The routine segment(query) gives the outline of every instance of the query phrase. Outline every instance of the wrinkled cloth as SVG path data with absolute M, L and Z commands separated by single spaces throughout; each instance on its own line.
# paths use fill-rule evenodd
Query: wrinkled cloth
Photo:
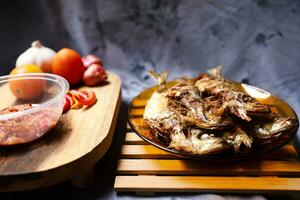
M 31 42 L 39 38 L 45 46 L 58 50 L 64 47 L 69 47 L 76 50 L 83 55 L 91 53 L 101 57 L 107 69 L 117 74 L 122 78 L 123 112 L 121 112 L 117 130 L 126 122 L 126 106 L 133 96 L 156 83 L 147 75 L 147 70 L 170 71 L 170 79 L 185 76 L 192 77 L 210 68 L 220 64 L 224 66 L 224 76 L 230 79 L 247 83 L 263 88 L 284 99 L 300 114 L 300 106 L 300 1 L 286 0 L 254 0 L 250 1 L 226 0 L 188 0 L 184 1 L 174 0 L 97 0 L 57 0 L 37 1 L 19 1 L 1 2 L 0 13 L 0 44 L 1 48 L 0 69 L 1 75 L 7 74 L 12 68 L 18 55 L 30 46 Z M 117 156 L 120 145 L 120 139 L 116 136 L 112 147 L 103 160 L 99 162 L 98 168 L 100 176 L 95 186 L 90 189 L 79 191 L 75 190 L 65 183 L 45 189 L 30 192 L 1 194 L 4 198 L 23 197 L 34 199 L 41 195 L 45 198 L 86 199 L 144 199 L 133 195 L 117 195 L 113 190 L 113 181 L 115 170 L 108 162 L 116 163 Z M 169 194 L 157 196 L 157 199 L 181 199 L 245 199 L 258 200 L 266 198 L 260 195 L 249 196 L 237 195 L 193 194 L 187 195 Z

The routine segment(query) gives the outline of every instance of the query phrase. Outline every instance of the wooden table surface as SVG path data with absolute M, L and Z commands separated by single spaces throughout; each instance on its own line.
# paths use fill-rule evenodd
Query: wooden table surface
M 84 109 L 70 110 L 61 117 L 56 127 L 44 136 L 37 140 L 29 144 L 5 148 L 0 148 L 0 191 L 9 191 L 29 189 L 43 187 L 69 179 L 72 181 L 73 185 L 80 187 L 93 180 L 95 163 L 103 156 L 110 146 L 113 137 L 119 109 L 121 96 L 120 97 L 121 82 L 120 78 L 113 73 L 108 72 L 108 78 L 106 83 L 102 85 L 94 87 L 89 87 L 90 90 L 94 91 L 97 97 L 97 101 L 90 109 Z M 0 93 L 4 94 L 7 88 L 4 86 L 0 88 Z M 27 177 L 31 178 L 30 182 Z

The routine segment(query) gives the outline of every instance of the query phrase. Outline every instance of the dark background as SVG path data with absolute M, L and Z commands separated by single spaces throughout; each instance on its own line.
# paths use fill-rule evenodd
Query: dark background
M 116 135 L 114 143 L 107 156 L 99 164 L 99 176 L 97 183 L 93 188 L 86 190 L 74 190 L 67 182 L 50 188 L 28 192 L 0 194 L 5 198 L 14 199 L 29 198 L 33 199 L 46 198 L 98 199 L 117 198 L 128 199 L 126 195 L 116 196 L 112 189 L 115 163 L 118 153 L 122 129 L 126 120 L 126 106 L 130 99 L 144 89 L 155 83 L 149 79 L 146 71 L 153 69 L 158 71 L 169 70 L 171 78 L 182 76 L 195 76 L 209 68 L 220 64 L 224 65 L 224 74 L 227 78 L 252 84 L 267 90 L 285 99 L 295 109 L 296 113 L 300 114 L 300 36 L 300 1 L 292 0 L 255 0 L 249 1 L 225 0 L 173 0 L 169 1 L 163 0 L 87 0 L 83 1 L 59 0 L 39 0 L 34 1 L 1 1 L 0 8 L 0 75 L 7 74 L 13 68 L 18 55 L 28 48 L 33 40 L 40 39 L 44 45 L 57 51 L 65 46 L 74 49 L 83 55 L 92 53 L 101 57 L 106 68 L 118 74 L 123 79 L 123 103 Z M 200 196 L 204 199 L 233 198 L 226 196 Z M 263 196 L 255 196 L 248 199 L 263 199 Z M 181 195 L 180 199 L 193 196 Z M 169 194 L 160 198 L 168 199 Z

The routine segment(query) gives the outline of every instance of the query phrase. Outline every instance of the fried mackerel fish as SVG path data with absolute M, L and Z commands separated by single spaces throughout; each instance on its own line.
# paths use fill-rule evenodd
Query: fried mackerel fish
M 239 90 L 235 84 L 221 76 L 221 72 L 222 66 L 217 67 L 212 69 L 208 71 L 208 74 L 203 74 L 198 77 L 198 81 L 196 81 L 195 85 L 200 91 L 209 95 L 218 96 L 223 99 L 223 107 L 228 109 L 231 113 L 240 118 L 247 121 L 251 121 L 251 115 L 260 115 L 270 113 L 270 109 L 268 105 L 263 104 L 259 102 L 254 98 L 243 92 Z
M 145 108 L 144 117 L 146 123 L 150 126 L 152 130 L 156 135 L 161 137 L 165 140 L 170 142 L 169 145 L 170 148 L 174 148 L 179 150 L 183 150 L 191 153 L 204 155 L 221 153 L 226 150 L 228 146 L 223 138 L 216 137 L 212 134 L 208 135 L 204 130 L 201 130 L 195 127 L 189 126 L 189 120 L 186 115 L 185 115 L 176 109 L 172 109 L 172 106 L 169 106 L 173 103 L 168 96 L 168 92 L 169 90 L 166 85 L 165 82 L 167 78 L 167 73 L 158 74 L 153 71 L 149 73 L 158 81 L 159 87 L 153 94 L 149 100 Z
M 158 87 L 147 103 L 144 114 L 144 119 L 151 129 L 154 134 L 169 143 L 169 148 L 186 151 L 194 154 L 205 155 L 220 154 L 224 152 L 232 152 L 238 154 L 245 154 L 252 150 L 254 146 L 259 146 L 271 143 L 277 140 L 286 132 L 296 127 L 298 123 L 296 119 L 289 117 L 285 117 L 278 114 L 272 114 L 269 106 L 261 103 L 241 90 L 232 82 L 221 76 L 221 65 L 210 70 L 205 74 L 201 74 L 196 80 L 179 79 L 176 84 L 170 87 L 166 86 L 167 73 L 158 74 L 152 70 L 150 74 L 158 83 Z

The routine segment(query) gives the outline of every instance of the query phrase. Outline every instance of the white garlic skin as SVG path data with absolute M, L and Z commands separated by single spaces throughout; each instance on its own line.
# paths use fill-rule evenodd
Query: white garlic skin
M 54 57 L 56 53 L 55 51 L 49 48 L 45 47 L 38 41 L 34 41 L 29 49 L 28 49 L 20 55 L 17 59 L 16 63 L 16 67 L 19 67 L 24 65 L 33 64 L 38 66 L 41 67 L 42 71 L 47 73 L 51 73 L 52 71 L 52 62 Z

